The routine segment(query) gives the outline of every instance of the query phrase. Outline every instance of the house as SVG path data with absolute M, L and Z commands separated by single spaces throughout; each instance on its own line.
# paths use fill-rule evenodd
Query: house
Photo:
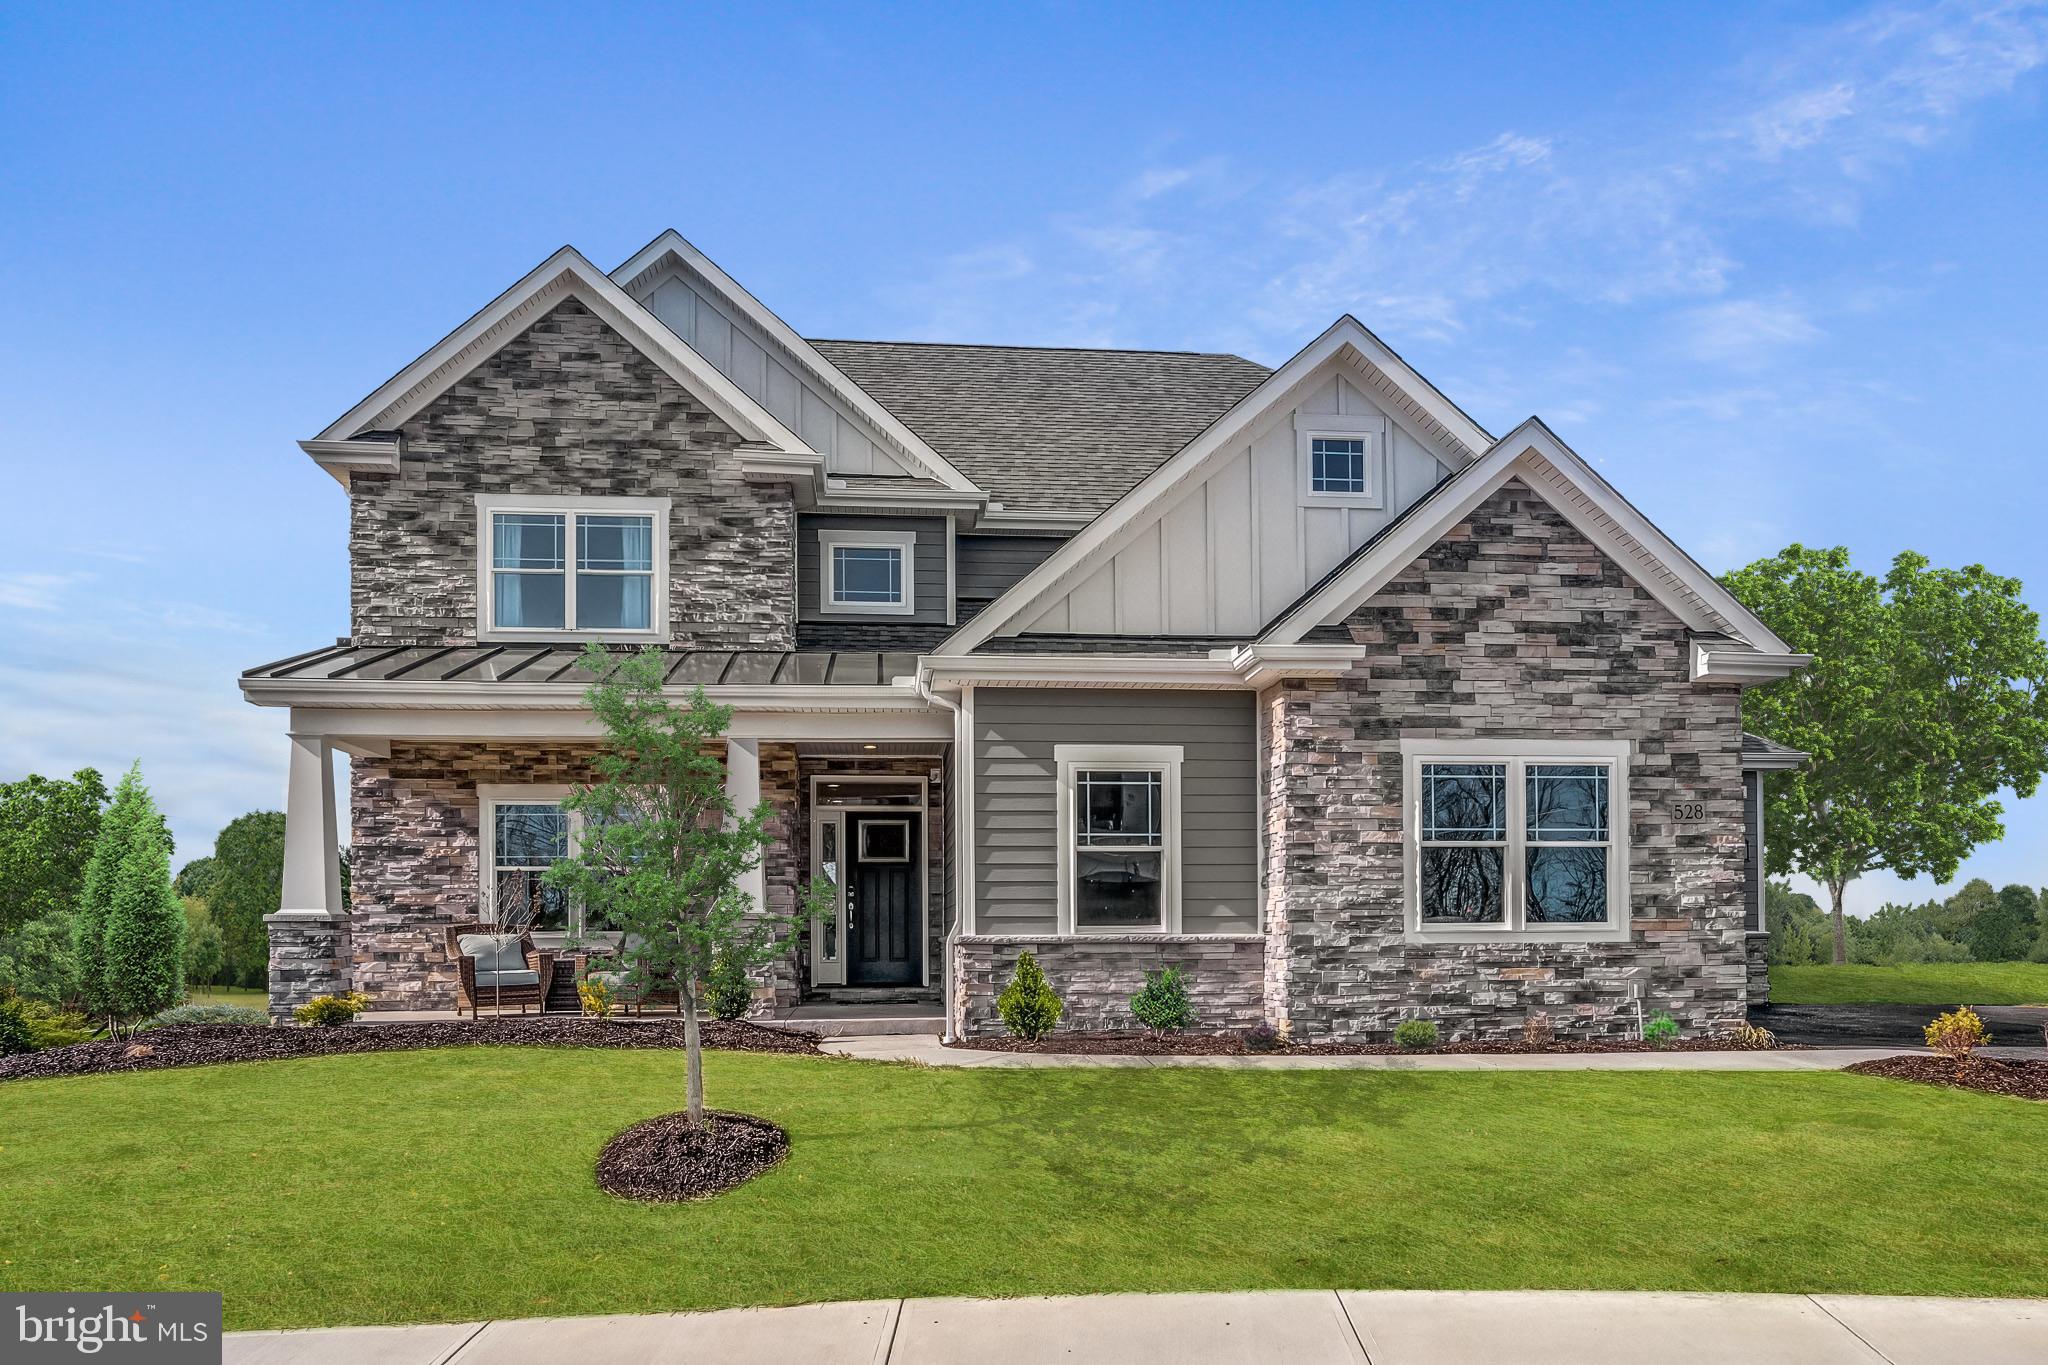
M 249 701 L 291 711 L 287 849 L 281 912 L 270 918 L 273 1009 L 350 986 L 386 1009 L 453 1005 L 445 925 L 475 919 L 530 926 L 543 944 L 600 930 L 538 879 L 577 834 L 558 802 L 587 772 L 596 730 L 581 701 L 583 641 L 665 651 L 670 683 L 736 707 L 723 757 L 733 798 L 772 805 L 775 844 L 749 889 L 786 911 L 806 879 L 831 874 L 841 905 L 757 982 L 757 1013 L 884 988 L 939 1003 L 953 1033 L 999 1030 L 995 998 L 1021 951 L 1035 952 L 1078 1026 L 1121 1026 L 1144 971 L 1181 965 L 1208 1026 L 1287 1021 L 1299 1038 L 1383 1037 L 1402 1017 L 1428 1015 L 1457 1037 L 1517 1035 L 1534 1012 L 1568 1035 L 1615 1035 L 1664 1010 L 1691 1032 L 1732 1027 L 1763 994 L 1759 775 L 1803 757 L 1742 735 L 1739 696 L 1806 663 L 1536 418 L 1496 438 L 1347 315 L 1274 371 L 1234 355 L 806 339 L 673 231 L 607 274 L 566 246 L 301 446 L 347 492 L 352 607 L 348 637 L 242 676 Z M 344 904 L 336 878 L 335 752 L 349 754 L 353 896 Z

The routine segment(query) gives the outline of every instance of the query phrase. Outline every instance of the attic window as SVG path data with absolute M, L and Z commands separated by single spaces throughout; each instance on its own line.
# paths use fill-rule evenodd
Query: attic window
M 1301 505 L 1378 508 L 1384 505 L 1383 487 L 1387 418 L 1380 413 L 1296 414 L 1295 422 L 1299 460 L 1298 492 Z
M 1360 438 L 1315 437 L 1311 442 L 1312 456 L 1311 491 L 1320 494 L 1362 494 L 1367 491 L 1366 464 L 1366 442 Z

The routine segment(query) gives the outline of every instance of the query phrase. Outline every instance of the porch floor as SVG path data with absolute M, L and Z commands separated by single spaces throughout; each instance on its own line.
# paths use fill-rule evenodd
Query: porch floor
M 815 1033 L 823 1037 L 864 1037 L 911 1034 L 939 1034 L 943 1027 L 943 1006 L 936 1002 L 827 1003 L 805 1003 L 777 1013 L 770 1021 L 784 1027 Z

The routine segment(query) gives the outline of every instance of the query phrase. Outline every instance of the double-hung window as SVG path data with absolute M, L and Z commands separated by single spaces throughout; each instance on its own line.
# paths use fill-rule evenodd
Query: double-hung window
M 914 533 L 829 528 L 818 531 L 820 570 L 820 612 L 835 614 L 907 615 L 915 612 L 915 562 L 916 538 Z
M 566 934 L 571 928 L 571 905 L 568 893 L 544 884 L 544 873 L 557 862 L 570 856 L 573 816 L 559 804 L 564 791 L 551 788 L 491 789 L 482 793 L 485 919 L 502 929 Z
M 481 555 L 479 576 L 480 638 L 528 638 L 551 635 L 657 636 L 664 632 L 666 612 L 667 501 L 661 499 L 478 496 Z
M 1057 745 L 1059 921 L 1064 933 L 1177 932 L 1180 920 L 1179 746 L 1121 746 Z
M 1501 938 L 1620 938 L 1628 934 L 1626 811 L 1628 743 L 1589 741 L 1407 741 L 1402 743 L 1408 799 L 1408 928 L 1422 939 Z

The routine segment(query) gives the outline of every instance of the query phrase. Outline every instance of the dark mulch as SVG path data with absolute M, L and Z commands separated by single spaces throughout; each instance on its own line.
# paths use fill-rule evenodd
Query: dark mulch
M 1846 1070 L 1854 1073 L 1978 1091 L 2038 1101 L 2048 1101 L 2048 1062 L 1978 1058 L 1960 1066 L 1946 1058 L 1926 1055 L 1903 1055 L 1852 1064 Z
M 318 1028 L 219 1025 L 175 1026 L 147 1030 L 128 1042 L 98 1041 L 0 1059 L 0 1081 L 358 1053 L 483 1045 L 571 1047 L 614 1049 L 683 1049 L 685 1028 L 681 1020 L 623 1022 L 541 1015 L 518 1019 L 453 1020 L 392 1024 L 355 1024 Z M 706 1021 L 701 1025 L 702 1045 L 710 1049 L 780 1053 L 819 1054 L 815 1035 L 743 1022 Z
M 703 1129 L 691 1129 L 685 1113 L 670 1113 L 640 1123 L 615 1136 L 603 1149 L 595 1169 L 598 1185 L 615 1196 L 649 1202 L 670 1203 L 708 1198 L 732 1188 L 776 1166 L 788 1156 L 789 1136 L 777 1125 L 752 1115 L 706 1110 L 708 1122 Z
M 947 1046 L 974 1050 L 1091 1055 L 1262 1055 L 1238 1033 L 1189 1033 L 1158 1035 L 1134 1031 L 1058 1033 L 1035 1042 L 1008 1036 L 960 1040 Z M 1479 1042 L 1451 1042 L 1427 1049 L 1405 1049 L 1391 1043 L 1341 1042 L 1296 1045 L 1263 1049 L 1263 1055 L 1318 1056 L 1347 1055 L 1448 1054 L 1608 1053 L 1614 1052 L 1746 1050 L 1718 1038 L 1680 1039 L 1663 1048 L 1631 1040 L 1562 1040 L 1540 1045 L 1519 1041 Z
M 1752 1020 L 1768 1028 L 1783 1042 L 1828 1047 L 1877 1046 L 1923 1047 L 1925 1026 L 1946 1007 L 1887 1004 L 1852 1004 L 1844 1005 L 1775 1005 L 1752 1009 Z M 1973 1006 L 1999 1045 L 2030 1046 L 2038 1044 L 2048 1023 L 2048 1008 L 2025 1006 Z

